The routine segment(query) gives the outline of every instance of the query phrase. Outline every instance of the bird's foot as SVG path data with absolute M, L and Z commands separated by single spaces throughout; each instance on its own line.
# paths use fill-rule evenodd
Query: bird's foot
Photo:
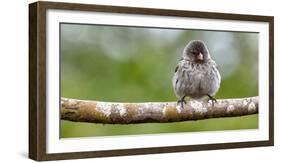
M 217 100 L 213 97 L 210 95 L 206 95 L 210 98 L 207 100 L 212 102 L 212 107 L 214 107 L 214 103 L 217 103 Z
M 176 104 L 181 104 L 181 107 L 184 108 L 184 104 L 186 104 L 186 102 L 184 98 L 182 98 L 176 102 L 178 103 Z

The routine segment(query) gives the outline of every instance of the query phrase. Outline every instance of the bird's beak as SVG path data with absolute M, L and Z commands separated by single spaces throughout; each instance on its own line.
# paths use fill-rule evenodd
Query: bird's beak
M 199 53 L 198 57 L 197 55 L 197 60 L 202 61 L 203 61 L 203 54 L 201 53 Z

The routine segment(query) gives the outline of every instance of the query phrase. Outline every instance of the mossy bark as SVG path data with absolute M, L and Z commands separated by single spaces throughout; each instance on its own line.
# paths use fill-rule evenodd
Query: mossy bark
M 227 117 L 240 116 L 258 113 L 258 97 L 248 97 L 250 98 L 230 99 L 219 99 L 213 106 L 211 102 L 203 101 L 191 100 L 186 103 L 183 107 L 175 102 L 162 102 L 140 103 L 118 103 L 94 101 L 79 100 L 75 99 L 61 98 L 61 119 L 79 122 L 105 123 L 114 124 L 144 123 L 151 122 L 171 122 L 206 119 L 210 118 Z

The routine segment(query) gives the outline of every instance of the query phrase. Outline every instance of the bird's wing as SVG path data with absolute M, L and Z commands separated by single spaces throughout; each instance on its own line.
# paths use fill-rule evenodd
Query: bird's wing
M 179 67 L 179 65 L 177 65 L 175 69 L 175 72 L 177 72 Z
M 212 60 L 211 62 L 214 67 L 218 70 L 220 69 L 218 65 L 217 65 L 215 61 Z
M 219 71 L 220 69 L 220 67 L 214 62 L 215 65 L 214 65 L 217 70 Z

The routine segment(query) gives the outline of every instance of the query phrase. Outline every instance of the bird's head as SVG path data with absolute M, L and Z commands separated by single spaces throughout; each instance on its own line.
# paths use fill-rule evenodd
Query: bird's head
M 194 41 L 190 41 L 186 46 L 183 51 L 183 59 L 191 61 L 191 62 L 202 63 L 206 62 L 210 57 L 209 54 L 207 47 L 204 43 L 203 41 L 197 40 L 192 40 Z

